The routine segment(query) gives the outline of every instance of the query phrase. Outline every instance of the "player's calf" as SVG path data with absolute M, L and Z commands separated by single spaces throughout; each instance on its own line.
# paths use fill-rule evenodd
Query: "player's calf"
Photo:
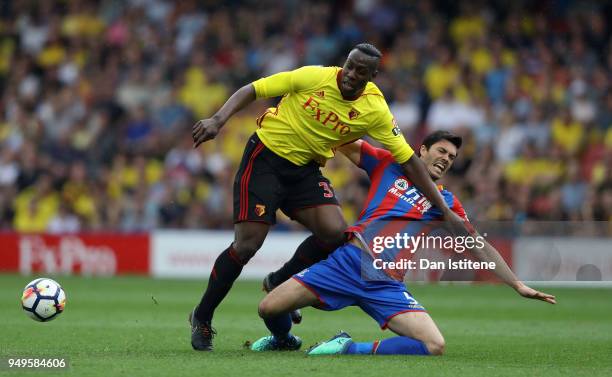
M 398 336 L 378 341 L 370 342 L 355 342 L 346 332 L 341 332 L 329 340 L 318 344 L 312 347 L 307 353 L 310 356 L 347 354 L 352 355 L 418 355 L 422 356 L 435 355 L 441 355 L 443 345 L 437 344 L 438 345 L 431 344 L 432 348 L 430 350 L 425 343 L 417 339 L 405 336 Z M 432 354 L 431 350 L 437 352 Z
M 389 328 L 399 336 L 368 342 L 356 342 L 347 334 L 342 332 L 325 342 L 319 344 L 309 350 L 308 355 L 335 355 L 342 354 L 365 355 L 405 355 L 438 356 L 443 354 L 445 345 L 444 338 L 430 316 L 423 310 L 405 310 L 391 316 L 390 320 L 383 322 L 379 322 L 383 328 Z M 381 318 L 389 318 L 385 316 Z

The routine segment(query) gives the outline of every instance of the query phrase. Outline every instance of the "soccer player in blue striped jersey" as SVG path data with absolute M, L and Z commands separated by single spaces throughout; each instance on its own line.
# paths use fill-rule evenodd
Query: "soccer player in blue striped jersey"
M 413 235 L 419 234 L 428 220 L 442 220 L 442 212 L 430 203 L 407 178 L 390 153 L 360 140 L 337 149 L 344 154 L 355 164 L 366 171 L 372 182 L 364 208 L 356 224 L 347 230 L 352 236 L 349 242 L 337 249 L 326 259 L 302 271 L 270 292 L 259 305 L 259 313 L 272 335 L 261 338 L 252 345 L 253 351 L 285 350 L 297 348 L 301 341 L 290 333 L 292 323 L 287 312 L 307 306 L 313 306 L 323 310 L 339 310 L 348 306 L 358 306 L 374 319 L 382 329 L 388 328 L 398 335 L 381 341 L 357 343 L 345 332 L 309 350 L 308 355 L 345 354 L 380 354 L 442 355 L 445 343 L 442 334 L 423 306 L 410 294 L 403 282 L 406 270 L 398 269 L 381 271 L 366 268 L 375 256 L 371 250 L 372 240 L 381 235 L 388 235 L 389 225 Z M 427 137 L 419 150 L 420 156 L 433 180 L 437 181 L 448 171 L 456 157 L 462 141 L 460 137 L 444 131 L 437 131 Z M 516 277 L 495 248 L 485 241 L 482 247 L 472 248 L 471 253 L 481 261 L 495 264 L 494 273 L 521 296 L 556 304 L 555 297 L 528 287 Z M 449 191 L 438 185 L 440 192 L 450 209 L 467 221 L 467 217 L 460 201 Z M 402 250 L 393 248 L 390 253 L 377 254 L 389 261 L 396 261 Z

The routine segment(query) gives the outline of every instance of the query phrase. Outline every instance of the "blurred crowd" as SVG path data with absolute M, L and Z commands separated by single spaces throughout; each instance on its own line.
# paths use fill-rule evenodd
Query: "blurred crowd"
M 194 150 L 191 141 L 191 124 L 213 114 L 235 89 L 260 77 L 310 64 L 341 65 L 352 45 L 368 40 L 384 52 L 380 74 L 376 79 L 409 143 L 416 149 L 427 132 L 443 128 L 464 135 L 464 146 L 445 184 L 460 197 L 472 220 L 528 221 L 533 220 L 612 221 L 612 48 L 609 1 L 404 1 L 362 0 L 330 2 L 303 1 L 83 0 L 19 0 L 0 3 L 0 230 L 66 232 L 96 230 L 143 231 L 158 228 L 228 229 L 232 227 L 232 182 L 247 138 L 256 129 L 255 118 L 274 102 L 258 101 L 229 121 L 217 139 Z M 332 181 L 349 223 L 357 218 L 369 184 L 364 175 L 340 156 L 329 161 L 324 172 Z M 276 228 L 288 230 L 299 228 L 282 215 Z

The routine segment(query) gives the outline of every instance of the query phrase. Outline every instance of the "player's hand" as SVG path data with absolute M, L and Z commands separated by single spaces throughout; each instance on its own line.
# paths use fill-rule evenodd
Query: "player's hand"
M 200 120 L 193 125 L 192 130 L 192 136 L 194 144 L 193 147 L 196 148 L 202 143 L 209 140 L 214 139 L 217 135 L 223 124 L 216 118 L 212 117 L 207 119 Z
M 521 284 L 518 288 L 516 288 L 517 292 L 522 296 L 526 298 L 535 299 L 547 302 L 551 304 L 556 304 L 556 300 L 555 296 L 541 292 L 527 286 L 528 285 Z

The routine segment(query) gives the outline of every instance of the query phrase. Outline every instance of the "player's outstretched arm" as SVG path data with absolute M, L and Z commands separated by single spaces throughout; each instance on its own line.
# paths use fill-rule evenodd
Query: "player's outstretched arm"
M 538 291 L 526 285 L 521 281 L 517 277 L 512 271 L 496 249 L 485 240 L 483 248 L 475 248 L 471 250 L 472 254 L 481 261 L 486 262 L 491 262 L 495 263 L 495 274 L 508 285 L 517 291 L 517 293 L 526 298 L 536 299 L 547 302 L 551 304 L 556 304 L 556 300 L 555 296 Z
M 196 148 L 202 143 L 208 140 L 214 139 L 220 130 L 230 117 L 251 103 L 256 99 L 256 95 L 255 90 L 252 84 L 247 84 L 236 91 L 212 117 L 197 121 L 192 128 L 192 136 L 194 144 L 194 148 Z

